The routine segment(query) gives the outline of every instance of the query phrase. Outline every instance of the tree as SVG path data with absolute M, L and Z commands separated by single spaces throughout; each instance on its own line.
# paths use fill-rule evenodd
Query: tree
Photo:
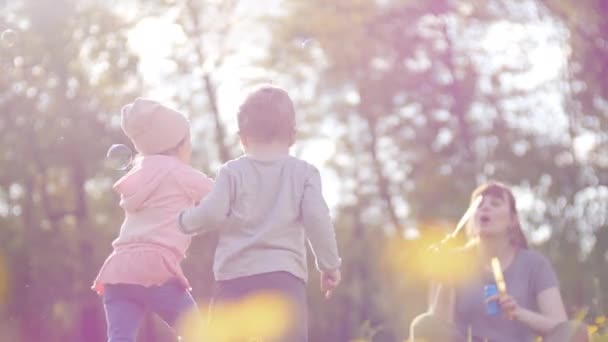
M 282 1 L 261 21 L 245 1 L 136 1 L 109 5 L 101 1 L 43 1 L 1 2 L 0 29 L 13 29 L 0 47 L 0 142 L 0 318 L 0 337 L 9 340 L 99 340 L 104 336 L 100 301 L 88 286 L 109 250 L 122 216 L 109 186 L 121 174 L 103 167 L 104 150 L 112 143 L 129 143 L 118 127 L 118 109 L 149 90 L 138 72 L 139 62 L 127 43 L 131 28 L 149 17 L 173 24 L 177 33 L 168 60 L 174 68 L 161 76 L 172 88 L 173 101 L 189 114 L 195 133 L 195 165 L 212 175 L 216 166 L 239 153 L 237 141 L 223 88 L 227 79 L 240 79 L 240 84 L 265 80 L 285 86 L 297 101 L 299 140 L 295 153 L 320 141 L 334 149 L 325 183 L 337 191 L 336 223 L 344 264 L 344 283 L 330 303 L 319 297 L 315 272 L 311 272 L 311 340 L 344 341 L 358 337 L 382 341 L 403 340 L 411 318 L 425 307 L 425 278 L 417 272 L 418 250 L 453 227 L 467 205 L 469 193 L 477 183 L 493 178 L 514 184 L 522 205 L 521 215 L 530 236 L 544 235 L 543 249 L 556 265 L 569 308 L 589 306 L 599 314 L 607 307 L 608 275 L 602 270 L 606 252 L 605 235 L 608 217 L 605 60 L 606 6 L 600 1 L 580 2 L 548 0 L 436 1 Z M 213 236 L 195 240 L 185 266 L 199 300 L 210 296 Z M 553 77 L 533 83 L 526 78 L 538 62 L 531 56 L 541 41 L 546 41 L 565 59 Z M 166 340 L 167 331 L 149 320 L 140 336 L 148 341 Z M 490 33 L 499 31 L 498 40 L 512 41 L 497 51 L 486 47 Z M 8 290 L 2 290 L 3 271 L 8 274 Z M 248 65 L 248 72 L 235 72 L 234 65 Z M 596 282 L 580 282 L 595 276 Z
M 0 176 L 2 202 L 8 209 L 9 214 L 2 217 L 3 250 L 9 263 L 10 296 L 6 298 L 8 312 L 2 312 L 10 326 L 4 331 L 23 341 L 83 339 L 91 332 L 98 339 L 104 334 L 100 324 L 101 315 L 94 295 L 89 289 L 100 252 L 106 253 L 108 244 L 101 246 L 96 241 L 101 238 L 109 243 L 102 227 L 116 225 L 116 210 L 108 207 L 108 197 L 99 197 L 104 193 L 90 186 L 97 182 L 107 182 L 109 174 L 103 168 L 102 157 L 111 142 L 120 141 L 115 118 L 117 109 L 131 98 L 140 85 L 136 71 L 137 60 L 126 48 L 125 32 L 129 25 L 100 3 L 81 4 L 67 1 L 29 1 L 7 4 L 2 17 L 3 26 L 13 28 L 16 38 L 14 45 L 2 47 L 3 72 L 0 105 L 3 114 L 0 125 L 3 155 Z M 90 330 L 78 331 L 78 319 Z
M 275 36 L 268 60 L 269 64 L 285 73 L 298 95 L 304 81 L 314 85 L 316 91 L 307 97 L 313 100 L 302 108 L 319 120 L 304 128 L 311 132 L 330 132 L 326 137 L 335 143 L 337 153 L 330 166 L 341 179 L 340 217 L 347 215 L 348 226 L 342 228 L 346 236 L 368 242 L 372 234 L 384 234 L 390 226 L 389 235 L 400 236 L 408 231 L 407 226 L 426 226 L 424 222 L 456 219 L 466 205 L 468 195 L 476 183 L 492 178 L 512 183 L 523 193 L 531 194 L 540 205 L 522 213 L 531 233 L 548 226 L 553 233 L 550 243 L 545 246 L 564 276 L 572 270 L 572 263 L 584 250 L 578 239 L 585 234 L 569 227 L 582 225 L 585 220 L 576 198 L 586 189 L 595 187 L 600 176 L 588 161 L 575 158 L 574 143 L 584 133 L 575 127 L 567 103 L 568 96 L 557 90 L 564 80 L 556 78 L 531 86 L 520 81 L 518 86 L 509 85 L 508 78 L 523 78 L 532 67 L 524 49 L 513 64 L 503 64 L 493 68 L 486 66 L 497 56 L 484 51 L 480 43 L 489 28 L 506 21 L 523 25 L 532 30 L 550 24 L 555 36 L 561 34 L 559 23 L 540 21 L 551 19 L 536 1 L 524 1 L 512 6 L 503 1 L 450 3 L 441 1 L 377 2 L 373 1 L 335 2 L 330 6 L 309 2 L 287 2 L 288 13 L 271 22 Z M 356 309 L 362 312 L 359 323 L 369 318 L 370 302 L 363 298 L 353 298 Z M 352 264 L 369 264 L 369 253 L 360 250 L 349 252 Z M 560 97 L 565 109 L 555 112 L 550 105 L 552 95 Z M 358 279 L 348 279 L 356 285 L 373 278 L 368 268 Z M 529 34 L 523 42 L 532 47 L 539 41 Z M 565 293 L 572 293 L 577 285 L 566 280 Z M 566 122 L 548 128 L 534 122 Z M 604 135 L 595 127 L 587 132 L 600 139 Z M 579 304 L 586 299 L 569 296 L 569 303 Z

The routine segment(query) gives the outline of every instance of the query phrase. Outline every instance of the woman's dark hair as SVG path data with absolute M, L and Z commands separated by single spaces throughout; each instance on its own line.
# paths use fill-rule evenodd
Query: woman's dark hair
M 503 199 L 506 197 L 508 202 L 511 214 L 515 217 L 514 224 L 509 228 L 510 230 L 511 243 L 515 246 L 526 249 L 528 248 L 528 243 L 521 227 L 515 199 L 513 193 L 509 187 L 502 183 L 493 181 L 480 185 L 472 192 L 471 199 L 471 204 L 479 195 L 483 198 L 492 197 Z

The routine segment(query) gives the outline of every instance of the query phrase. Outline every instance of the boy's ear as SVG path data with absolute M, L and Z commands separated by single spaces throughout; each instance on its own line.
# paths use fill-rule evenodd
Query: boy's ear
M 289 145 L 290 147 L 294 145 L 296 140 L 297 134 L 297 130 L 294 129 L 291 133 L 290 136 Z
M 241 145 L 245 147 L 249 146 L 248 145 L 248 141 L 247 136 L 243 134 L 239 131 L 238 133 L 240 140 Z

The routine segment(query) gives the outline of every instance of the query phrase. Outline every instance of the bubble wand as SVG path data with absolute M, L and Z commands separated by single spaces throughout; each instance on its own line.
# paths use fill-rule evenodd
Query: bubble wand
M 500 263 L 499 259 L 496 257 L 492 257 L 491 262 L 492 270 L 495 282 L 500 296 L 504 296 L 507 294 L 506 285 L 506 284 Z
M 451 240 L 456 237 L 472 216 L 482 201 L 482 195 L 478 195 L 472 202 L 458 222 L 454 230 L 440 241 L 439 243 L 436 243 L 430 246 L 430 249 L 434 251 L 439 251 L 440 247 L 444 245 Z
M 494 278 L 496 284 L 496 288 L 500 297 L 503 298 L 507 295 L 506 283 L 499 260 L 496 256 L 491 259 L 491 265 Z M 510 312 L 507 316 L 508 319 L 511 320 L 515 317 Z

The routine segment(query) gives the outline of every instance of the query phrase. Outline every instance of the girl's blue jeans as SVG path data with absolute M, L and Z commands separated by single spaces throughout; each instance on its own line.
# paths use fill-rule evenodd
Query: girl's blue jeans
M 171 280 L 159 286 L 146 287 L 133 284 L 105 284 L 103 303 L 106 315 L 108 342 L 135 342 L 140 324 L 146 312 L 151 311 L 159 315 L 164 322 L 175 329 L 181 316 L 189 312 L 194 312 L 198 313 L 196 303 L 188 290 L 176 280 Z

